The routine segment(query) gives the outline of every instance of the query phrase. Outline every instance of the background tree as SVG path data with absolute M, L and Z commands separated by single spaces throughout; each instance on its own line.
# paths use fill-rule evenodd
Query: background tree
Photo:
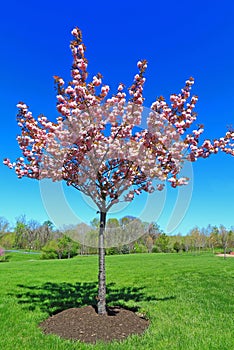
M 201 244 L 201 240 L 200 231 L 198 227 L 197 226 L 192 229 L 191 228 L 190 235 L 192 244 L 194 252 L 200 252 Z
M 128 245 L 130 252 L 135 252 L 134 249 L 134 243 L 136 240 L 138 238 L 144 235 L 145 229 L 144 225 L 140 219 L 136 218 L 130 218 L 129 216 L 128 221 L 128 225 L 125 217 L 125 224 L 122 228 L 121 233 L 121 241 Z
M 231 249 L 232 254 L 234 251 L 234 229 L 232 226 L 231 229 L 229 231 L 229 246 Z
M 152 251 L 154 243 L 153 238 L 149 235 L 147 235 L 145 242 L 146 248 L 147 246 L 147 250 L 150 254 Z
M 133 83 L 128 90 L 128 98 L 125 92 L 124 84 L 120 83 L 115 94 L 108 98 L 109 86 L 102 84 L 102 77 L 99 73 L 88 82 L 87 61 L 81 31 L 76 27 L 72 32 L 74 38 L 71 42 L 70 46 L 73 56 L 72 79 L 65 88 L 64 80 L 56 75 L 55 80 L 57 87 L 57 109 L 60 114 L 55 123 L 50 121 L 42 115 L 35 119 L 25 103 L 21 102 L 17 105 L 19 109 L 18 122 L 22 132 L 17 139 L 23 154 L 14 164 L 9 159 L 5 159 L 4 163 L 15 170 L 19 178 L 26 177 L 37 179 L 50 178 L 54 181 L 64 180 L 69 185 L 89 196 L 96 205 L 100 214 L 100 223 L 98 240 L 99 258 L 98 314 L 106 314 L 105 242 L 104 235 L 106 223 L 106 215 L 112 206 L 121 200 L 131 201 L 137 195 L 144 191 L 150 193 L 156 190 L 162 190 L 166 180 L 174 187 L 187 184 L 188 179 L 181 176 L 181 170 L 185 161 L 194 161 L 201 157 L 205 158 L 219 149 L 227 153 L 234 154 L 233 146 L 231 142 L 234 137 L 234 132 L 228 131 L 224 137 L 213 141 L 205 140 L 199 144 L 200 136 L 204 130 L 200 125 L 197 130 L 188 131 L 196 118 L 194 110 L 197 99 L 196 95 L 190 98 L 190 91 L 194 82 L 192 78 L 188 79 L 185 86 L 179 94 L 172 94 L 170 98 L 171 105 L 167 104 L 163 97 L 159 97 L 151 106 L 151 110 L 147 119 L 147 128 L 137 131 L 136 127 L 141 125 L 144 98 L 143 97 L 144 74 L 148 63 L 144 59 L 137 63 L 139 72 L 135 75 Z M 153 179 L 157 179 L 157 184 L 153 186 Z
M 6 218 L 2 217 L 0 217 L 0 238 L 5 234 L 8 232 L 10 226 L 8 220 Z
M 173 244 L 173 248 L 178 254 L 180 250 L 181 250 L 182 246 L 180 242 L 177 241 Z
M 92 227 L 92 228 L 97 229 L 99 228 L 99 225 L 100 223 L 98 218 L 93 218 L 93 219 L 90 223 Z
M 14 238 L 12 234 L 10 234 L 10 225 L 8 221 L 5 217 L 0 217 L 0 246 L 5 247 L 3 248 L 8 249 L 12 248 L 12 247 L 14 243 Z
M 229 244 L 230 234 L 229 232 L 224 225 L 220 225 L 219 230 L 219 234 L 221 245 L 223 249 L 224 254 L 224 258 L 226 258 L 227 251 Z
M 117 253 L 119 252 L 118 245 L 114 244 L 114 247 L 112 247 L 112 242 L 118 242 L 118 237 L 121 237 L 121 229 L 120 224 L 118 219 L 114 218 L 109 218 L 107 221 L 105 231 L 105 240 L 108 246 L 112 248 L 112 253 Z
M 20 216 L 22 217 L 17 218 L 16 225 L 14 229 L 15 237 L 15 241 L 14 246 L 19 249 L 26 249 L 28 241 L 27 242 L 28 236 L 28 229 L 25 216 Z
M 42 247 L 47 244 L 52 237 L 53 235 L 53 224 L 50 220 L 46 220 L 42 225 L 40 228 L 39 237 L 39 241 L 40 247 Z
M 86 236 L 87 234 L 91 229 L 92 228 L 88 225 L 84 223 L 79 223 L 81 224 L 73 225 L 69 225 L 64 227 L 62 231 L 64 235 L 65 235 L 69 237 L 74 241 L 78 241 L 80 243 L 79 246 L 79 250 L 81 255 L 87 254 L 88 252 L 87 248 L 85 244 L 86 240 Z
M 209 236 L 208 243 L 210 248 L 212 249 L 213 253 L 215 252 L 215 248 L 218 247 L 219 243 L 219 230 L 215 225 L 213 228 L 212 226 Z
M 165 233 L 161 233 L 163 234 L 160 234 L 156 240 L 155 246 L 156 246 L 159 252 L 163 252 L 165 253 L 169 251 L 169 243 L 170 239 L 169 238 Z
M 34 250 L 38 248 L 38 244 L 40 231 L 40 223 L 35 220 L 30 220 L 27 224 L 27 234 L 26 239 L 27 241 L 26 248 L 31 250 L 34 249 Z

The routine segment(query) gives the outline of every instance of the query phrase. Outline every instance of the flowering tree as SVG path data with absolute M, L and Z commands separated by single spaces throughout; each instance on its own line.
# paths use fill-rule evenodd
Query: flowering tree
M 87 62 L 81 31 L 76 27 L 72 32 L 74 39 L 70 44 L 73 60 L 71 75 L 71 81 L 66 85 L 61 77 L 54 76 L 57 89 L 57 108 L 59 116 L 54 123 L 41 114 L 36 120 L 24 102 L 18 103 L 18 124 L 21 129 L 21 134 L 17 139 L 23 155 L 13 163 L 8 158 L 3 161 L 10 168 L 14 168 L 19 178 L 26 177 L 39 180 L 45 178 L 50 178 L 54 181 L 64 180 L 69 185 L 89 196 L 96 205 L 100 213 L 99 246 L 99 269 L 98 314 L 106 314 L 105 244 L 104 234 L 106 223 L 106 214 L 113 205 L 121 200 L 132 201 L 135 195 L 143 191 L 151 193 L 156 190 L 162 190 L 165 182 L 168 181 L 174 187 L 187 184 L 188 179 L 180 176 L 180 172 L 185 160 L 194 161 L 201 157 L 205 158 L 221 149 L 225 152 L 234 155 L 233 145 L 234 131 L 228 131 L 224 137 L 213 141 L 207 140 L 200 142 L 200 135 L 204 132 L 201 125 L 196 130 L 188 131 L 196 118 L 194 111 L 197 100 L 197 96 L 190 97 L 190 91 L 194 82 L 192 78 L 188 79 L 181 93 L 171 95 L 171 105 L 167 104 L 163 97 L 159 97 L 152 105 L 147 120 L 147 128 L 140 129 L 144 100 L 143 96 L 144 74 L 148 64 L 144 59 L 137 63 L 139 73 L 135 75 L 134 80 L 127 93 L 124 85 L 120 83 L 115 95 L 109 96 L 110 87 L 102 83 L 102 77 L 99 73 L 88 81 Z

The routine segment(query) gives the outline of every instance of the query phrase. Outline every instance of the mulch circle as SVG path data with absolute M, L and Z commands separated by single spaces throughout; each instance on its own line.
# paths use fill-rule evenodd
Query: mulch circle
M 138 315 L 132 311 L 117 307 L 108 307 L 108 315 L 101 316 L 97 314 L 95 307 L 91 306 L 87 306 L 80 308 L 70 308 L 50 317 L 39 325 L 45 334 L 55 334 L 65 339 L 78 340 L 88 343 L 95 343 L 99 341 L 109 342 L 113 340 L 123 340 L 132 334 L 142 334 L 149 325 L 149 321 L 142 315 Z

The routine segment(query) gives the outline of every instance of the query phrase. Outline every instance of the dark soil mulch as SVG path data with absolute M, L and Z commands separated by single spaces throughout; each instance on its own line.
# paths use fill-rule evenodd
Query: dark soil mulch
M 123 340 L 132 334 L 142 334 L 149 325 L 149 321 L 133 312 L 119 307 L 113 307 L 108 309 L 108 314 L 103 316 L 98 315 L 94 307 L 90 306 L 86 306 L 81 308 L 70 308 L 52 316 L 40 324 L 41 327 L 45 334 L 55 334 L 66 339 L 79 340 L 88 343 L 96 343 L 96 341 L 100 341 L 109 342 L 113 340 Z

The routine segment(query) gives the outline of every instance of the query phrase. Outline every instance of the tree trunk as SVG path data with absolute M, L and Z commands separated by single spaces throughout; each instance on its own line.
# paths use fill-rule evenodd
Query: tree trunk
M 98 286 L 98 314 L 100 315 L 104 315 L 107 313 L 106 308 L 106 284 L 105 263 L 105 257 L 104 238 L 104 234 L 106 222 L 106 212 L 101 211 L 100 213 L 100 217 L 99 238 L 99 265 Z

